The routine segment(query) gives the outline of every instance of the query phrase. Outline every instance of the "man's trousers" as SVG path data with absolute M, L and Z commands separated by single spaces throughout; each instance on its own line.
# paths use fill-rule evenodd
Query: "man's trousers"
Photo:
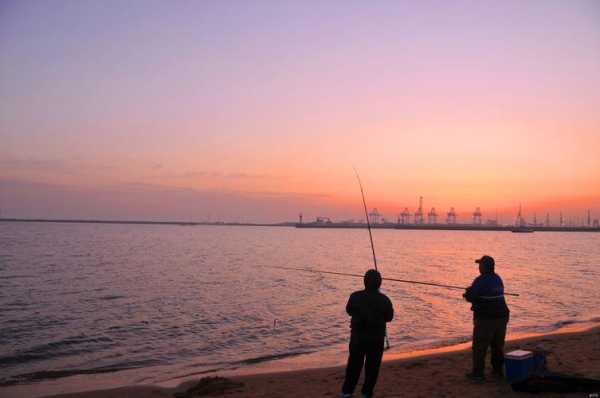
M 349 356 L 346 370 L 345 381 L 342 390 L 343 393 L 352 394 L 358 382 L 363 365 L 364 363 L 365 371 L 365 377 L 363 386 L 361 392 L 368 397 L 372 396 L 377 379 L 381 363 L 384 347 L 384 336 L 376 336 L 360 335 L 357 333 L 352 333 L 349 348 Z
M 474 319 L 473 338 L 472 344 L 473 360 L 473 375 L 484 376 L 485 360 L 488 347 L 491 347 L 491 362 L 493 370 L 498 373 L 503 372 L 504 356 L 504 345 L 508 318 L 498 318 L 494 319 Z

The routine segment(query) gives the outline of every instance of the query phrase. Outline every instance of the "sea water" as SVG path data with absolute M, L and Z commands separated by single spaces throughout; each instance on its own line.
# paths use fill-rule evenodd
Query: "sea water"
M 371 250 L 366 229 L 296 229 L 292 227 L 262 227 L 78 224 L 0 222 L 0 396 L 22 385 L 68 385 L 74 374 L 102 384 L 122 378 L 122 383 L 172 383 L 187 377 L 232 369 L 245 370 L 267 361 L 276 365 L 284 358 L 314 358 L 309 366 L 325 366 L 344 362 L 350 321 L 344 309 L 349 294 L 362 287 L 362 279 L 275 269 L 270 265 L 363 274 L 372 265 Z M 511 312 L 508 335 L 528 331 L 549 331 L 564 324 L 589 320 L 600 316 L 598 287 L 600 283 L 600 233 L 548 233 L 514 234 L 508 232 L 375 230 L 373 235 L 382 276 L 466 286 L 479 274 L 474 259 L 484 254 L 493 256 L 507 291 L 521 294 L 507 299 Z M 395 317 L 388 330 L 393 351 L 401 352 L 468 341 L 472 330 L 472 315 L 461 291 L 384 281 L 382 289 L 394 303 Z

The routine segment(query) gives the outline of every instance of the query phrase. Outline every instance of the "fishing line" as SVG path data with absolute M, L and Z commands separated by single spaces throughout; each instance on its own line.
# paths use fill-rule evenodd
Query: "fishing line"
M 464 290 L 467 288 L 461 286 L 441 284 L 438 283 L 410 280 L 395 278 L 390 278 L 382 277 L 382 280 L 412 284 L 424 285 L 428 286 L 437 287 L 460 290 Z M 314 273 L 320 273 L 342 276 L 359 277 L 363 279 L 364 275 L 357 274 L 337 272 L 331 271 L 297 268 L 278 266 L 265 266 L 263 267 L 271 268 L 289 270 L 300 271 Z M 519 294 L 515 293 L 504 292 L 504 295 L 513 296 L 519 296 Z

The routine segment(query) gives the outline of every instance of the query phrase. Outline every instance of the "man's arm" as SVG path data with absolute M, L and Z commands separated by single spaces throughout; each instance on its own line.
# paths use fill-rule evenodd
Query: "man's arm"
M 384 314 L 385 322 L 391 322 L 393 318 L 394 314 L 393 306 L 390 300 L 386 297 L 387 304 L 385 313 Z
M 479 293 L 481 285 L 481 281 L 479 277 L 475 279 L 470 287 L 468 287 L 463 295 L 466 301 L 473 303 L 474 302 L 479 298 Z
M 351 294 L 348 301 L 346 306 L 346 310 L 347 314 L 351 316 L 355 316 L 357 313 L 357 309 L 353 299 L 354 295 L 355 294 Z

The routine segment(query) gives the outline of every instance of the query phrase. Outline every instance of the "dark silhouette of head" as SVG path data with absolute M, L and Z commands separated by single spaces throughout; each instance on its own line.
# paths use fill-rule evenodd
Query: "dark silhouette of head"
M 494 260 L 491 256 L 485 255 L 478 259 L 474 261 L 479 264 L 479 270 L 481 274 L 492 273 L 494 272 L 495 266 L 495 262 Z
M 364 281 L 365 289 L 368 290 L 376 290 L 380 288 L 382 282 L 382 278 L 380 273 L 376 270 L 374 269 L 370 269 L 365 273 L 364 277 Z

